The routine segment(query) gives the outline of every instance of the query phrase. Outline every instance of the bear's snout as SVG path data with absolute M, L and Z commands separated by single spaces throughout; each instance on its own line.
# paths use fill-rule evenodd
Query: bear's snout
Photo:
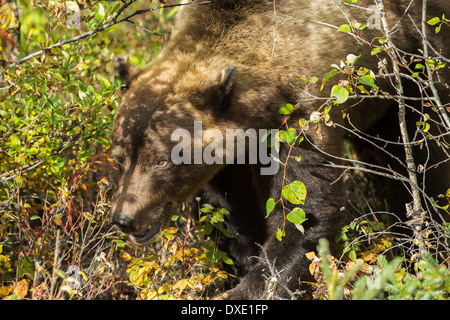
M 112 224 L 116 226 L 119 230 L 125 233 L 133 233 L 137 228 L 137 223 L 136 219 L 131 218 L 123 214 L 115 212 L 112 216 L 111 221 Z

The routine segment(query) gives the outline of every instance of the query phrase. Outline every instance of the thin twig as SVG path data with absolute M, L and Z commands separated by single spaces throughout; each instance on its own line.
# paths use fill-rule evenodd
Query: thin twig
M 59 242 L 60 234 L 60 230 L 58 229 L 57 231 L 55 243 L 55 247 L 54 258 L 52 276 L 51 280 L 50 297 L 52 301 L 54 297 L 54 293 L 57 277 L 57 270 L 59 266 L 58 258 L 59 256 L 59 246 L 60 240 Z
M 418 222 L 415 224 L 416 238 L 419 244 L 419 248 L 424 248 L 424 244 L 421 233 L 422 223 L 420 222 L 423 212 L 424 212 L 420 195 L 420 190 L 416 173 L 417 169 L 413 154 L 413 149 L 409 142 L 410 142 L 406 120 L 406 114 L 405 99 L 398 99 L 398 110 L 399 126 L 402 140 L 404 144 L 405 158 L 408 171 L 409 180 L 413 201 L 413 206 L 411 214 L 411 219 Z M 380 12 L 382 26 L 386 40 L 386 44 L 387 52 L 391 59 L 395 80 L 395 88 L 399 96 L 404 96 L 404 91 L 402 81 L 400 74 L 399 61 L 403 61 L 397 59 L 398 55 L 393 46 L 390 29 L 387 19 L 384 4 L 384 0 L 375 0 Z
M 450 119 L 440 99 L 438 91 L 435 86 L 433 73 L 430 67 L 426 63 L 425 66 L 428 77 L 428 83 L 436 103 L 440 114 L 444 120 L 447 130 L 450 130 Z M 426 28 L 427 26 L 426 18 L 427 8 L 427 0 L 422 0 L 422 19 L 421 23 L 422 28 L 421 33 L 423 41 L 423 50 L 424 56 L 429 56 L 429 51 L 428 49 L 430 45 L 427 36 Z
M 132 14 L 122 19 L 117 20 L 119 16 L 126 8 L 132 4 L 135 0 L 124 4 L 121 8 L 117 11 L 109 22 L 105 24 L 101 24 L 96 28 L 92 30 L 72 38 L 60 41 L 54 44 L 27 56 L 18 61 L 11 63 L 10 66 L 14 66 L 19 65 L 38 56 L 42 55 L 46 51 L 50 50 L 53 48 L 62 46 L 71 43 L 76 42 L 89 37 L 93 35 L 103 31 L 113 26 L 123 22 L 130 22 L 129 19 L 137 15 L 153 11 L 180 6 L 191 5 L 198 5 L 207 4 L 212 1 L 204 1 L 200 2 L 190 1 L 190 2 L 171 5 L 167 5 L 161 6 L 157 8 L 151 8 L 143 10 L 137 10 Z

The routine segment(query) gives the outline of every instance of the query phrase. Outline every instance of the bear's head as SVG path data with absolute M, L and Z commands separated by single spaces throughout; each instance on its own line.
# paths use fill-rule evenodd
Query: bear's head
M 237 67 L 223 66 L 211 73 L 200 67 L 191 67 L 184 63 L 154 62 L 144 70 L 133 68 L 125 58 L 120 57 L 116 61 L 116 68 L 124 85 L 122 99 L 114 120 L 113 139 L 111 154 L 119 168 L 116 194 L 112 204 L 112 222 L 122 231 L 131 235 L 132 240 L 136 242 L 145 242 L 159 232 L 168 222 L 179 206 L 197 191 L 222 168 L 223 164 L 209 164 L 195 162 L 195 125 L 201 123 L 203 130 L 229 127 L 227 117 L 223 116 L 231 100 Z M 186 154 L 193 161 L 182 161 L 176 158 L 180 153 L 172 154 L 182 138 L 185 138 Z M 186 135 L 173 135 L 178 131 Z

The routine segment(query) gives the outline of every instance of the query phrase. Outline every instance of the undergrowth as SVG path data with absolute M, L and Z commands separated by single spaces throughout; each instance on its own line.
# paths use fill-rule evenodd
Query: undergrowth
M 161 9 L 134 16 L 133 23 L 121 23 L 83 40 L 47 49 L 60 40 L 74 38 L 109 21 L 124 1 L 2 1 L 0 7 L 1 60 L 0 100 L 0 299 L 209 299 L 222 290 L 232 275 L 224 271 L 224 265 L 233 263 L 226 253 L 217 249 L 219 237 L 231 237 L 225 227 L 226 210 L 205 205 L 194 210 L 194 215 L 180 215 L 173 218 L 173 224 L 154 241 L 144 246 L 136 246 L 109 225 L 110 199 L 112 191 L 111 178 L 117 170 L 108 155 L 112 122 L 119 101 L 121 82 L 114 75 L 112 61 L 116 55 L 127 54 L 132 64 L 142 67 L 156 55 L 170 34 L 176 7 Z M 311 252 L 304 258 L 310 260 L 310 272 L 315 281 L 306 284 L 313 290 L 313 299 L 448 299 L 450 289 L 448 227 L 430 220 L 424 222 L 421 237 L 424 246 L 420 251 L 413 238 L 400 231 L 411 232 L 411 226 L 384 211 L 379 211 L 378 204 L 359 210 L 371 214 L 360 214 L 336 236 L 337 249 L 331 254 L 327 243 L 322 240 L 317 253 Z M 375 89 L 371 73 L 362 69 L 355 87 L 334 86 L 333 98 L 344 100 L 358 88 Z M 305 186 L 297 180 L 287 186 L 282 195 L 300 205 L 305 201 Z M 309 216 L 299 208 L 286 216 L 285 223 L 293 223 L 303 232 L 302 224 Z M 67 23 L 71 13 L 66 10 L 69 3 L 72 9 L 81 9 L 79 28 L 68 29 Z M 281 138 L 294 144 L 301 143 L 294 132 L 286 130 Z M 344 68 L 337 66 L 327 78 L 353 69 L 349 61 Z M 149 1 L 137 1 L 127 14 L 149 6 Z M 274 270 L 269 280 L 266 298 L 273 298 L 271 286 L 278 273 Z M 429 20 L 430 25 L 447 26 L 447 18 Z M 279 199 L 268 199 L 268 215 Z M 293 111 L 293 106 L 284 106 L 279 112 L 286 115 Z M 20 63 L 19 61 L 41 50 L 41 54 Z M 438 197 L 440 201 L 450 200 L 448 192 Z M 435 61 L 428 60 L 420 66 L 423 70 Z M 427 134 L 428 128 L 425 117 L 421 131 Z M 285 231 L 280 227 L 277 237 L 282 240 Z M 327 121 L 329 108 L 320 115 Z M 319 123 L 321 117 L 315 117 L 310 125 Z M 169 6 L 179 1 L 165 1 Z M 442 64 L 436 63 L 435 69 L 443 68 Z M 294 191 L 303 197 L 292 197 Z M 293 292 L 294 299 L 303 296 Z M 21 11 L 14 11 L 14 3 Z

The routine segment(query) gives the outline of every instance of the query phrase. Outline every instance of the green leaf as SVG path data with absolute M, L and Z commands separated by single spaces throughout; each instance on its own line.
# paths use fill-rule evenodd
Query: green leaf
M 104 77 L 102 77 L 100 81 L 101 85 L 101 90 L 104 91 L 107 89 L 111 88 L 111 84 L 109 80 Z
M 104 7 L 100 2 L 99 7 L 99 9 L 96 16 L 97 16 L 97 19 L 100 20 L 104 19 L 105 15 L 105 11 Z
M 223 262 L 229 265 L 232 265 L 233 263 L 232 259 L 225 255 L 222 255 L 221 257 Z
M 339 70 L 335 69 L 332 69 L 331 71 L 326 74 L 322 81 L 322 84 L 320 90 L 322 90 L 326 81 L 327 81 L 332 77 L 339 73 Z
M 439 17 L 435 17 L 431 19 L 426 22 L 430 25 L 435 25 L 441 21 Z
M 53 165 L 59 168 L 62 168 L 66 162 L 68 160 L 65 158 L 57 158 L 59 159 L 55 159 Z
M 346 24 L 344 24 L 340 26 L 337 31 L 347 33 L 351 32 L 351 28 L 350 25 Z
M 430 124 L 426 122 L 416 122 L 417 127 L 418 126 L 422 126 L 421 127 L 420 129 L 424 132 L 428 132 L 430 128 Z
M 387 38 L 384 36 L 377 38 L 379 43 L 381 44 L 385 44 L 387 42 Z
M 306 187 L 305 186 L 303 182 L 299 181 L 295 181 L 290 184 L 283 187 L 282 193 L 283 197 L 285 197 L 290 203 L 295 204 L 304 204 L 307 193 Z
M 307 220 L 305 213 L 302 209 L 298 208 L 294 208 L 287 216 L 287 220 L 294 224 L 297 229 L 298 229 L 303 235 L 305 231 L 303 226 L 302 224 Z
M 69 53 L 65 52 L 67 51 L 61 50 L 61 52 L 65 57 L 68 61 L 70 58 L 70 57 Z
M 209 223 L 208 223 L 203 227 L 203 231 L 204 231 L 206 235 L 210 235 L 211 234 L 213 230 L 213 226 Z
M 279 227 L 276 234 L 276 238 L 280 241 L 282 241 L 282 237 L 286 236 L 285 235 L 285 231 L 280 229 Z
M 279 133 L 280 141 L 283 141 L 289 143 L 287 144 L 291 144 L 294 140 L 296 138 L 297 134 L 296 130 L 294 128 L 290 128 L 287 130 L 280 130 Z
M 370 95 L 370 92 L 365 89 L 363 85 L 360 85 L 356 87 L 362 91 L 360 92 L 368 95 Z
M 18 134 L 13 134 L 10 139 L 10 147 L 13 148 L 19 148 L 20 146 L 20 140 L 18 136 L 16 135 Z
M 416 69 L 425 69 L 425 66 L 423 64 L 419 63 L 418 62 L 415 66 Z
M 374 83 L 374 80 L 372 76 L 368 75 L 365 75 L 360 77 L 359 76 L 358 81 L 361 83 L 365 85 L 367 85 L 373 88 L 378 90 L 378 86 Z
M 358 29 L 359 30 L 363 30 L 368 27 L 368 25 L 364 23 L 354 22 L 352 22 L 353 27 Z
M 32 110 L 34 105 L 34 101 L 31 97 L 27 102 L 25 108 L 29 110 Z
M 61 270 L 56 268 L 55 271 L 55 272 L 60 278 L 65 279 L 67 278 L 67 276 L 64 271 Z
M 269 198 L 266 203 L 266 216 L 265 218 L 267 219 L 272 211 L 274 210 L 275 206 L 275 200 L 273 198 Z
M 287 220 L 294 224 L 298 224 L 300 225 L 307 220 L 304 210 L 303 210 L 299 208 L 295 208 L 286 216 Z
M 349 257 L 352 261 L 356 261 L 357 257 L 356 252 L 353 250 L 352 249 L 349 253 Z
M 377 54 L 381 52 L 381 50 L 377 47 L 375 47 L 371 52 L 371 54 L 372 56 Z
M 293 105 L 291 104 L 285 104 L 287 105 L 283 106 L 280 107 L 278 112 L 281 114 L 288 115 L 292 113 L 294 109 Z
M 446 65 L 446 63 L 440 62 L 438 62 L 437 67 L 438 68 L 440 69 L 445 67 Z
M 29 149 L 27 149 L 26 153 L 29 155 L 36 155 L 40 152 L 39 151 L 36 147 L 32 147 Z
M 202 209 L 201 207 L 200 212 L 207 213 L 209 213 L 213 211 L 214 207 L 212 205 L 208 204 L 203 204 Z
M 59 176 L 61 171 L 62 170 L 58 167 L 53 166 L 51 167 L 50 168 L 51 172 L 57 176 Z
M 34 270 L 32 265 L 29 261 L 29 260 L 25 258 L 16 263 L 18 276 L 22 278 L 22 277 L 26 277 L 30 279 L 33 279 L 34 274 Z
M 348 99 L 349 93 L 346 88 L 343 87 L 339 85 L 335 85 L 334 87 L 333 85 L 331 92 L 331 96 L 329 97 L 333 98 L 334 96 L 335 100 L 332 102 L 335 104 L 339 104 L 343 103 Z
M 299 121 L 299 125 L 300 127 L 305 129 L 306 130 L 307 130 L 309 123 L 309 121 L 305 119 L 300 119 Z
M 230 233 L 229 233 L 227 229 L 223 227 L 220 227 L 219 229 L 223 235 L 224 235 L 228 238 L 234 238 L 234 236 Z

